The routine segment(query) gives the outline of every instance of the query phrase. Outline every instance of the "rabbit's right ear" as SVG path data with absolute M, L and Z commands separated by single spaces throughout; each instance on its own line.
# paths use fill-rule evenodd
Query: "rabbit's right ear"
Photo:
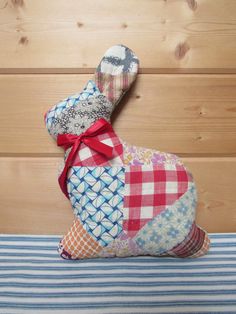
M 99 65 L 96 70 L 94 80 L 101 93 L 102 93 L 107 97 L 112 104 L 116 105 L 124 94 L 130 87 L 135 80 L 137 76 L 139 64 L 139 60 L 132 50 L 127 47 L 123 45 L 115 45 L 107 50 L 102 59 Z

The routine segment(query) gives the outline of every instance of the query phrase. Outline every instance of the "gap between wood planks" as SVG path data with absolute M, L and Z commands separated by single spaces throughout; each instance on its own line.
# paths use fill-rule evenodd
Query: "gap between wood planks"
M 232 158 L 230 157 L 234 158 L 236 157 L 236 153 L 227 154 L 227 153 L 180 153 L 170 152 L 168 153 L 174 154 L 181 158 Z M 0 153 L 0 158 L 8 157 L 19 158 L 19 157 L 26 158 L 38 158 L 42 157 L 51 158 L 59 157 L 63 158 L 64 156 L 64 152 L 60 153 Z
M 0 74 L 6 74 L 4 75 L 11 74 L 9 75 L 15 74 L 13 75 L 22 74 L 94 74 L 96 68 L 0 68 Z M 195 68 L 191 69 L 177 68 L 176 69 L 172 68 L 168 69 L 169 68 L 140 68 L 138 73 L 141 74 L 179 74 L 208 74 L 206 75 L 213 74 L 236 74 L 236 68 L 213 68 L 209 69 L 203 68 Z

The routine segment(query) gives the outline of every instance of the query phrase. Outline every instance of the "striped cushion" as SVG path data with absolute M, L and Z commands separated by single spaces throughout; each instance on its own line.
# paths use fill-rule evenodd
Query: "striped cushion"
M 0 235 L 0 314 L 31 313 L 95 313 L 106 314 L 133 313 L 236 313 L 236 234 L 209 234 L 212 242 L 210 253 L 206 256 L 195 259 L 175 259 L 168 257 L 159 258 L 149 257 L 138 257 L 103 259 L 95 259 L 75 261 L 61 260 L 56 251 L 59 236 L 32 236 Z

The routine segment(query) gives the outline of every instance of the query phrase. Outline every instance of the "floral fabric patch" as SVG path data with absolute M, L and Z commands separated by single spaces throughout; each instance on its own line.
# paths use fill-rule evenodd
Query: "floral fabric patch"
M 158 255 L 162 254 L 174 247 L 178 244 L 182 242 L 188 234 L 191 228 L 194 221 L 195 215 L 195 210 L 197 197 L 196 196 L 196 191 L 194 183 L 190 183 L 190 186 L 187 192 L 182 196 L 173 204 L 167 207 L 161 214 L 157 216 L 146 224 L 137 234 L 134 239 L 137 243 L 147 254 Z

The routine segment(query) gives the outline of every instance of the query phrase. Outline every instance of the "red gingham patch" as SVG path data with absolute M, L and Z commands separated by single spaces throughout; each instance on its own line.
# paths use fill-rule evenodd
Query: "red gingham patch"
M 100 141 L 108 145 L 113 147 L 113 158 L 109 160 L 106 156 L 99 153 L 90 148 L 83 143 L 81 143 L 80 148 L 74 161 L 74 166 L 109 166 L 114 165 L 118 163 L 123 165 L 123 147 L 119 139 L 115 133 L 111 131 L 112 132 L 107 132 L 101 135 L 98 135 L 97 138 Z
M 158 165 L 146 165 L 130 166 L 126 167 L 125 178 L 124 210 L 124 215 L 123 228 L 128 234 L 131 237 L 135 236 L 138 231 L 149 221 L 162 212 L 167 206 L 173 204 L 182 195 L 187 191 L 188 183 L 191 179 L 184 167 L 180 165 L 164 164 Z

